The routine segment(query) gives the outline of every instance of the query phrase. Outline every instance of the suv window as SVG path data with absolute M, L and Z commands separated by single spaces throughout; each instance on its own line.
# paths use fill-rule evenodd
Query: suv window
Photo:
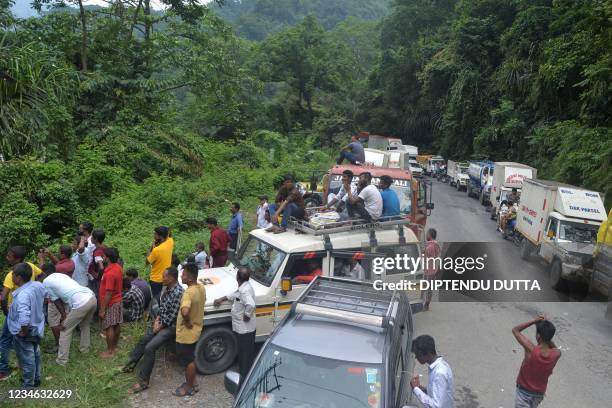
M 266 286 L 270 286 L 279 268 L 282 264 L 286 254 L 270 245 L 263 242 L 251 236 L 240 249 L 240 254 L 236 260 L 236 266 L 248 266 L 252 272 L 251 277 L 260 283 Z
M 333 251 L 334 263 L 334 267 L 333 276 L 337 277 L 341 277 L 358 280 L 370 281 L 372 278 L 372 256 L 369 256 L 362 251 L 348 252 L 350 251 Z
M 322 274 L 323 260 L 326 255 L 326 251 L 310 251 L 312 252 L 295 253 L 290 255 L 282 277 L 288 277 L 292 279 L 294 284 L 308 284 L 317 276 Z

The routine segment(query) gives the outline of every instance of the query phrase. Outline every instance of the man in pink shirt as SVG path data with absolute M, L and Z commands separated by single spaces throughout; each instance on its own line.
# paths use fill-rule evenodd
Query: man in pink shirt
M 431 228 L 427 232 L 424 253 L 424 278 L 432 283 L 436 278 L 438 271 L 438 267 L 441 262 L 441 250 L 440 246 L 436 240 L 437 232 L 435 229 Z M 424 294 L 424 309 L 429 311 L 429 307 L 432 297 L 432 289 L 427 289 Z

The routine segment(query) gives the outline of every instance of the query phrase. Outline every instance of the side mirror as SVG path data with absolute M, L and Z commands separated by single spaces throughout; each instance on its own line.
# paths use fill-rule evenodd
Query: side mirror
M 227 392 L 228 392 L 234 396 L 238 394 L 239 388 L 240 377 L 239 373 L 232 371 L 226 371 L 224 378 L 224 386 Z
M 281 281 L 281 293 L 283 296 L 287 295 L 288 292 L 292 291 L 292 282 L 291 278 L 287 277 L 283 277 Z
M 426 209 L 429 210 L 433 210 L 434 208 L 434 203 L 427 203 L 426 205 Z

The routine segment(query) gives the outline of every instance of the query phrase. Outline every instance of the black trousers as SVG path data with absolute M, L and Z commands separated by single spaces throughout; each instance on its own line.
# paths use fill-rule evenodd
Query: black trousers
M 353 204 L 347 201 L 347 204 L 346 204 L 349 217 L 353 218 L 356 214 L 359 218 L 363 219 L 367 222 L 371 222 L 372 221 L 372 217 L 371 216 L 367 211 L 363 203 L 359 202 L 355 204 Z
M 138 376 L 140 381 L 145 381 L 148 383 L 155 364 L 156 351 L 166 343 L 175 339 L 176 327 L 173 326 L 162 329 L 156 334 L 154 334 L 151 328 L 148 328 L 146 333 L 142 336 L 129 356 L 129 364 L 135 364 L 142 359 L 142 362 Z
M 238 357 L 240 380 L 240 386 L 241 386 L 249 371 L 254 361 L 255 357 L 255 331 L 243 334 L 237 333 L 238 347 Z

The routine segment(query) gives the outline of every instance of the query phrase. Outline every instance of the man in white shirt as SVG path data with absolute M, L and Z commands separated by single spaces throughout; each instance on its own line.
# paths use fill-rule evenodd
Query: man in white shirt
M 368 172 L 364 172 L 359 177 L 358 194 L 356 195 L 350 190 L 350 186 L 346 184 L 344 186 L 348 196 L 347 203 L 347 208 L 350 218 L 356 217 L 363 219 L 367 222 L 371 222 L 379 218 L 382 214 L 383 204 L 381 195 L 379 191 L 375 186 L 371 184 L 372 178 L 371 174 Z
M 255 358 L 255 338 L 256 326 L 255 311 L 256 307 L 254 290 L 249 282 L 251 271 L 248 267 L 240 267 L 237 272 L 236 278 L 238 283 L 238 288 L 234 293 L 215 300 L 213 305 L 218 306 L 223 302 L 229 300 L 233 301 L 231 312 L 232 318 L 232 330 L 236 333 L 238 341 L 238 355 L 240 378 L 240 385 L 244 380 Z
M 347 169 L 343 171 L 342 178 L 342 184 L 337 194 L 330 193 L 328 197 L 328 203 L 325 207 L 330 208 L 336 206 L 337 210 L 341 210 L 346 201 L 348 197 L 345 188 L 345 184 L 351 185 L 351 191 L 356 195 L 356 186 L 352 184 L 353 176 L 353 172 Z
M 49 325 L 58 327 L 60 332 L 58 353 L 56 361 L 58 365 L 64 365 L 68 363 L 70 345 L 74 329 L 78 326 L 80 327 L 80 341 L 79 350 L 83 353 L 88 352 L 90 345 L 90 327 L 93 316 L 96 311 L 97 305 L 96 299 L 94 294 L 89 288 L 82 286 L 67 275 L 60 273 L 54 273 L 44 278 L 43 284 L 48 294 L 50 299 L 56 307 L 60 316 L 58 322 L 52 322 L 51 315 L 49 318 Z M 69 306 L 69 311 L 67 314 L 64 305 Z
M 424 408 L 454 408 L 454 382 L 452 370 L 446 361 L 441 356 L 437 356 L 434 339 L 428 335 L 421 335 L 412 341 L 412 351 L 420 364 L 428 364 L 429 368 L 428 373 L 428 383 L 427 387 L 421 386 L 418 376 L 413 377 L 410 382 L 414 394 L 424 406 Z
M 256 212 L 257 216 L 257 223 L 256 227 L 259 228 L 267 228 L 268 223 L 265 218 L 265 214 L 269 207 L 268 201 L 268 197 L 264 195 L 263 195 L 259 197 L 260 201 L 260 203 L 257 208 Z

